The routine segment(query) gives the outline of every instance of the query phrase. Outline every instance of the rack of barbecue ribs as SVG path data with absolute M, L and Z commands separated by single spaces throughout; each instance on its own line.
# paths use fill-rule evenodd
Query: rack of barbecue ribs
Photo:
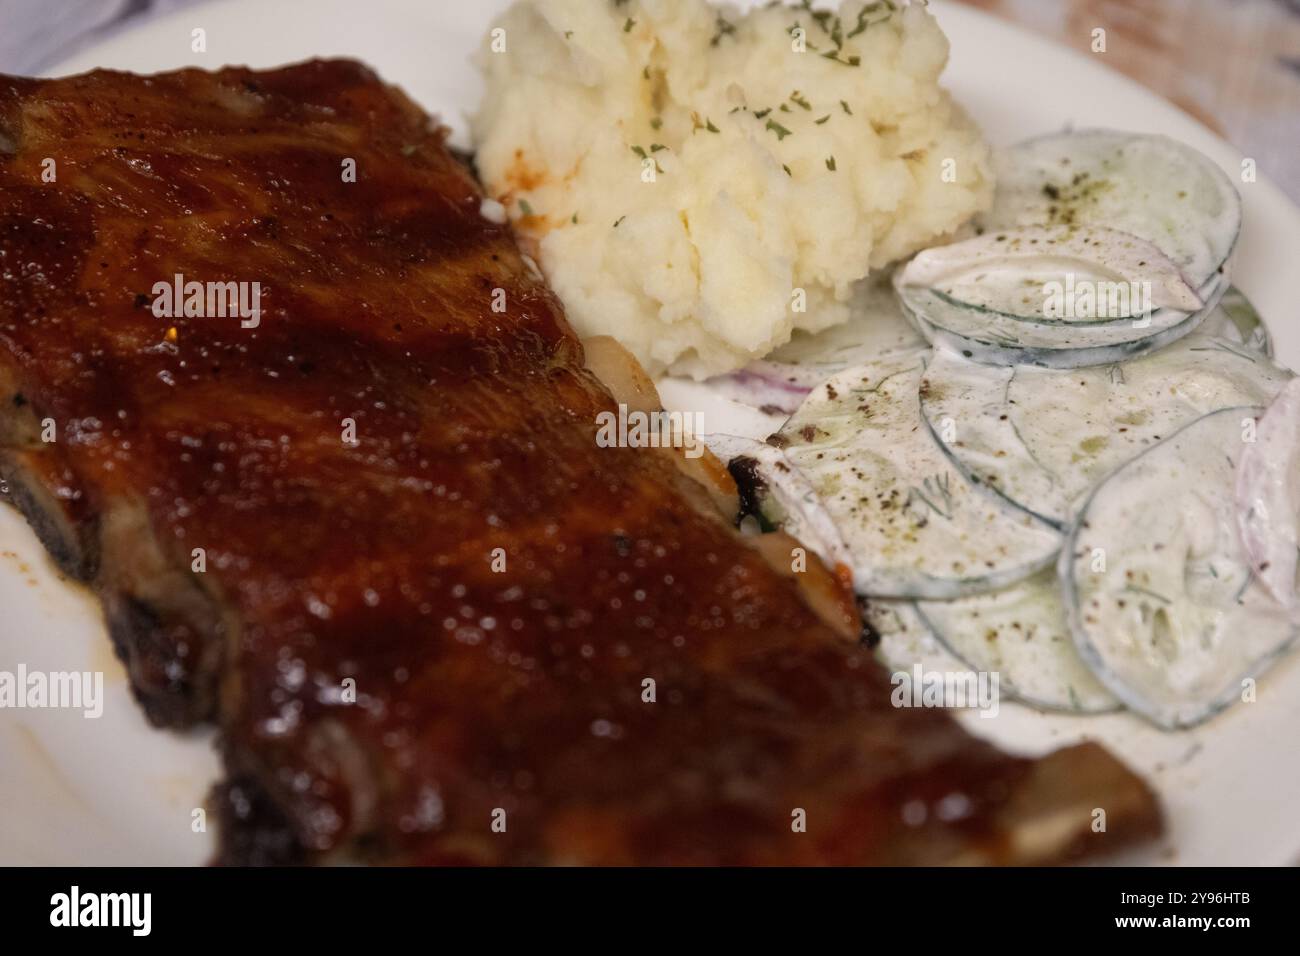
M 1034 761 L 1006 754 L 964 732 L 943 710 L 892 707 L 890 677 L 864 646 L 841 578 L 817 565 L 792 574 L 789 538 L 739 534 L 727 505 L 735 490 L 716 461 L 661 448 L 603 447 L 595 440 L 599 413 L 655 396 L 606 342 L 586 355 L 542 278 L 505 226 L 486 219 L 473 173 L 445 147 L 445 130 L 359 63 L 334 59 L 261 72 L 188 70 L 147 77 L 104 71 L 54 81 L 0 77 L 0 462 L 10 495 L 63 569 L 95 590 L 139 703 L 156 726 L 217 725 L 226 776 L 210 797 L 220 822 L 220 863 L 757 864 L 1042 863 L 1123 847 L 1158 833 L 1162 817 L 1148 786 L 1097 745 L 1076 746 Z M 1094 832 L 1095 808 L 1107 811 L 1106 832 Z

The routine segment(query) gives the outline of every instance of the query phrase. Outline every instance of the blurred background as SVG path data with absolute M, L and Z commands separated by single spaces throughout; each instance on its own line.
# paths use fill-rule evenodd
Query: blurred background
M 1300 203 L 1300 0 L 946 0 L 977 7 L 1086 54 L 1103 56 L 1108 64 L 1154 90 L 1200 120 L 1257 162 L 1260 170 Z M 204 0 L 0 0 L 0 72 L 35 75 L 110 32 L 160 13 L 195 5 Z M 1106 53 L 1092 53 L 1093 30 L 1106 30 Z M 463 4 L 474 0 L 410 0 L 414 3 Z M 819 0 L 818 6 L 834 6 L 838 0 Z
M 1300 0 L 960 0 L 1090 56 L 1094 28 L 1106 30 L 1105 62 L 1173 102 L 1258 162 L 1258 169 L 1300 203 Z

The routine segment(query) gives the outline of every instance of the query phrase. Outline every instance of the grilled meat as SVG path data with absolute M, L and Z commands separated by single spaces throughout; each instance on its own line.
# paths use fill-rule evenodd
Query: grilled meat
M 1097 746 L 1075 747 L 1036 762 L 1007 755 L 965 733 L 942 711 L 891 707 L 889 677 L 853 639 L 835 578 L 816 565 L 792 574 L 790 539 L 742 537 L 714 506 L 730 490 L 709 459 L 690 462 L 668 450 L 597 446 L 597 415 L 615 408 L 552 296 L 504 228 L 480 215 L 482 195 L 437 128 L 412 102 L 352 61 L 317 61 L 266 72 L 186 70 L 147 78 L 103 71 L 61 80 L 0 79 L 0 471 L 57 561 L 96 589 L 142 706 L 157 725 L 217 721 L 228 777 L 214 796 L 221 814 L 220 860 L 230 863 L 359 860 L 393 863 L 892 863 L 1053 861 L 1150 836 L 1160 825 L 1151 791 Z M 259 284 L 259 316 L 158 315 L 159 290 L 180 275 L 186 282 Z M 1094 807 L 1108 809 L 1107 833 L 1090 832 Z

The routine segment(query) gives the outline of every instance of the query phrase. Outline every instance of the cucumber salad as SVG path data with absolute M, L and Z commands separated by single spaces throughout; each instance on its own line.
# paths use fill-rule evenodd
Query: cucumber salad
M 758 363 L 708 383 L 716 393 L 760 411 L 771 434 L 703 436 L 741 483 L 747 508 L 762 530 L 785 530 L 851 577 L 883 661 L 896 671 L 921 666 L 998 674 L 1002 691 L 1036 708 L 1087 714 L 1126 708 L 1164 730 L 1190 727 L 1253 693 L 1255 682 L 1295 638 L 1300 624 L 1300 381 L 1273 361 L 1270 337 L 1258 314 L 1228 278 L 1241 220 L 1241 202 L 1230 179 L 1198 152 L 1165 137 L 1091 129 L 1044 136 L 1000 153 L 996 200 L 967 238 L 921 252 L 890 275 L 861 283 L 849 324 L 797 338 Z

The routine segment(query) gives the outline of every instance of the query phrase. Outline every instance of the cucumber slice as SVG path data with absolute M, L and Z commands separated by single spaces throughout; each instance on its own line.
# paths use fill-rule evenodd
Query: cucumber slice
M 902 269 L 897 280 L 900 288 L 914 287 L 929 288 L 953 304 L 975 310 L 1052 325 L 1103 325 L 1143 318 L 1162 308 L 1190 314 L 1204 305 L 1171 260 L 1154 244 L 1119 230 L 1097 227 L 1054 226 L 992 231 L 970 239 L 921 251 Z
M 1107 227 L 1134 234 L 1158 246 L 1174 261 L 1192 286 L 1198 288 L 1224 268 L 1236 242 L 1241 223 L 1241 202 L 1230 178 L 1210 160 L 1192 148 L 1164 136 L 1105 130 L 1085 130 L 1049 135 L 1024 142 L 995 156 L 997 187 L 993 208 L 980 222 L 986 231 L 1027 226 L 1070 225 Z
M 1224 276 L 1217 276 L 1196 292 L 1206 305 L 1192 315 L 1174 310 L 1158 310 L 1144 319 L 1094 323 L 1034 322 L 956 303 L 936 290 L 912 286 L 898 288 L 901 305 L 931 343 L 948 348 L 984 365 L 1030 365 L 1047 368 L 1080 368 L 1122 362 L 1159 349 L 1194 331 L 1211 312 L 1228 284 Z
M 1160 727 L 1172 729 L 1196 725 L 1242 696 L 1244 680 L 1258 678 L 1298 633 L 1285 611 L 1254 578 L 1237 530 L 1237 513 L 1233 493 L 1237 465 L 1250 424 L 1261 409 L 1238 406 L 1203 416 L 1121 467 L 1095 490 L 1080 514 L 1062 554 L 1060 567 L 1070 628 L 1081 655 L 1101 681 L 1125 704 Z
M 810 548 L 830 567 L 851 566 L 851 557 L 847 548 L 808 480 L 790 463 L 779 449 L 769 444 L 740 436 L 710 434 L 702 436 L 704 443 L 728 468 L 740 487 L 743 512 L 757 515 L 764 530 L 779 529 L 791 535 Z
M 1102 478 L 1149 446 L 1206 413 L 1229 406 L 1268 403 L 1292 376 L 1262 355 L 1240 346 L 1197 333 L 1153 354 L 1122 364 L 1066 370 L 1022 366 L 993 368 L 976 364 L 944 350 L 936 351 L 920 384 L 920 404 L 926 422 L 969 480 L 980 483 L 1031 514 L 1057 526 L 1065 526 L 1081 500 Z
M 776 436 L 788 459 L 806 476 L 848 548 L 856 589 L 862 594 L 879 597 L 952 598 L 1010 584 L 1050 564 L 1061 540 L 1058 530 L 981 492 L 966 481 L 921 421 L 917 393 L 927 353 L 914 350 L 843 371 L 816 388 Z
M 1062 601 L 1060 582 L 1055 569 L 1051 568 L 1001 590 L 946 602 L 922 601 L 917 604 L 917 612 L 947 649 L 976 671 L 999 672 L 1002 690 L 1034 707 L 1078 713 L 1101 713 L 1119 709 L 1119 700 L 1099 682 L 1081 659 L 1072 640 Z
M 1297 604 L 1297 560 L 1300 547 L 1300 387 L 1300 379 L 1292 379 L 1268 407 L 1260 421 L 1254 443 L 1245 445 L 1238 470 L 1236 489 L 1240 532 L 1251 566 L 1263 586 L 1285 607 L 1294 611 Z
M 876 657 L 895 675 L 907 675 L 910 680 L 918 664 L 924 673 L 958 674 L 971 672 L 971 668 L 945 648 L 921 617 L 912 601 L 871 599 L 863 603 L 863 619 L 881 639 L 875 649 Z
M 1225 291 L 1218 304 L 1197 331 L 1239 345 L 1269 357 L 1274 355 L 1271 335 L 1254 306 L 1240 290 L 1233 286 Z

